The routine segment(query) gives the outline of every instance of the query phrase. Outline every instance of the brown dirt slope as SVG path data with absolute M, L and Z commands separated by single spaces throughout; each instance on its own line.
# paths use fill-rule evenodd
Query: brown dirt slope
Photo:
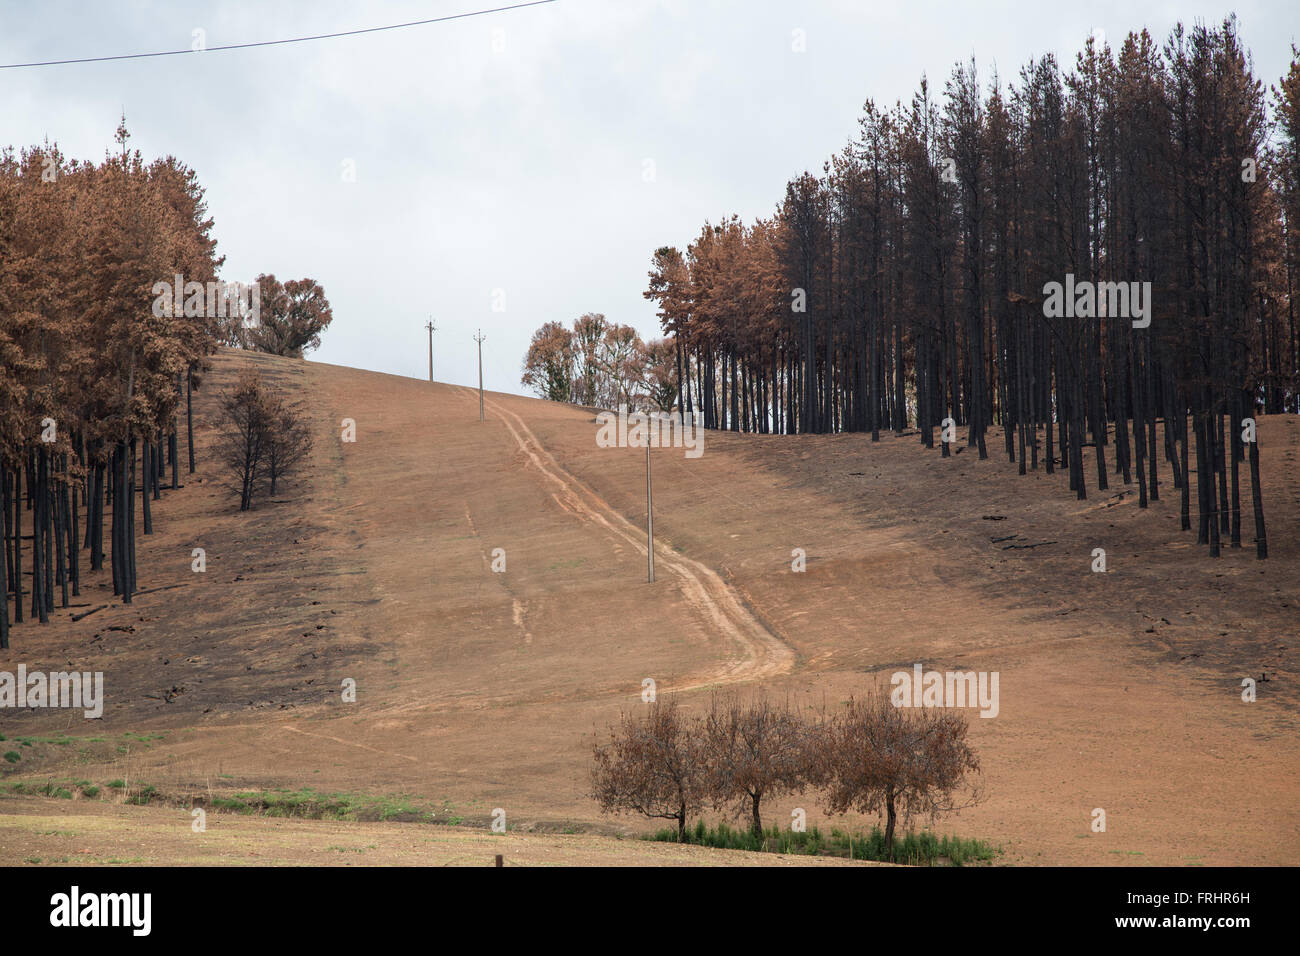
M 223 352 L 198 397 L 200 470 L 155 508 L 156 534 L 139 538 L 141 587 L 168 587 L 72 624 L 65 610 L 47 627 L 19 626 L 0 668 L 103 670 L 108 700 L 101 722 L 63 711 L 0 712 L 0 728 L 21 759 L 0 765 L 0 787 L 65 780 L 146 782 L 170 797 L 268 789 L 419 795 L 480 834 L 498 806 L 513 828 L 589 831 L 563 839 L 588 848 L 533 862 L 603 860 L 600 833 L 645 830 L 643 820 L 602 818 L 586 795 L 591 736 L 639 702 L 644 678 L 698 708 L 715 685 L 763 688 L 810 706 L 832 706 L 901 668 L 978 669 L 1000 673 L 1000 714 L 971 720 L 988 799 L 936 828 L 1002 844 L 1006 862 L 1116 864 L 1300 863 L 1300 755 L 1294 646 L 1300 594 L 1300 483 L 1296 483 L 1297 419 L 1268 417 L 1260 425 L 1271 558 L 1258 563 L 1250 546 L 1213 561 L 1178 526 L 1176 493 L 1162 470 L 1159 501 L 1140 514 L 1130 485 L 1099 492 L 1088 468 L 1089 500 L 1075 501 L 1062 474 L 1017 476 L 994 433 L 984 463 L 968 449 L 944 461 L 909 437 L 705 435 L 703 457 L 654 451 L 658 582 L 645 583 L 643 452 L 597 448 L 591 411 L 489 392 L 485 423 L 469 389 L 310 363 Z M 214 397 L 247 362 L 307 400 L 318 440 L 308 474 L 249 515 L 235 512 L 211 461 Z M 391 845 L 367 825 L 209 816 L 209 829 L 275 827 L 276 862 L 350 862 L 318 842 Z M 65 813 L 84 818 L 106 860 L 150 809 L 105 804 L 101 798 L 22 807 L 20 816 Z M 0 818 L 0 863 L 69 855 L 38 827 Z M 378 861 L 438 861 L 440 827 Z M 169 809 L 179 842 L 148 862 L 189 862 L 189 815 Z M 821 820 L 812 794 L 773 803 L 767 819 L 783 823 L 797 804 Z M 112 603 L 107 574 L 83 587 L 82 604 Z M 245 859 L 234 837 L 202 857 Z M 1256 703 L 1241 701 L 1241 678 L 1262 678 Z M 1107 550 L 1108 574 L 1090 572 L 1095 547 Z M 191 548 L 207 550 L 207 572 L 190 571 Z M 355 419 L 357 442 L 340 442 L 341 419 Z M 793 549 L 807 552 L 807 573 L 791 573 Z M 1106 810 L 1107 832 L 1091 832 L 1093 809 Z M 342 702 L 341 683 L 356 680 L 357 703 Z M 491 570 L 496 548 L 505 549 L 506 572 Z M 636 862 L 681 862 L 649 852 Z

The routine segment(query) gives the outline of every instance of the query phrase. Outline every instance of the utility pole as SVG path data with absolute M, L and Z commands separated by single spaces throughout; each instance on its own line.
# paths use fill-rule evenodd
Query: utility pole
M 433 352 L 432 335 L 436 328 L 430 315 L 430 320 L 426 325 L 429 335 L 429 380 L 432 385 L 434 380 L 433 375 Z
M 650 442 L 647 435 L 646 442 L 646 469 L 647 503 L 648 579 L 649 583 L 654 583 L 655 579 L 654 570 L 654 550 L 652 503 L 652 492 Z
M 484 421 L 484 413 L 483 408 L 484 404 L 483 393 L 481 345 L 485 338 L 482 334 L 480 329 L 474 339 L 478 344 L 478 360 L 479 382 L 480 404 L 480 421 Z

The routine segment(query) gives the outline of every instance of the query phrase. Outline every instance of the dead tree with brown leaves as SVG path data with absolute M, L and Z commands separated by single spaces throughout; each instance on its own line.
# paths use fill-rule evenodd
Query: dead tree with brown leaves
M 248 369 L 241 373 L 234 388 L 221 398 L 222 425 L 218 440 L 219 459 L 230 476 L 232 490 L 238 491 L 240 498 L 240 511 L 247 511 L 251 506 L 256 487 L 266 472 L 266 449 L 271 409 L 268 395 L 256 370 Z
M 968 721 L 963 714 L 940 709 L 895 707 L 887 695 L 872 691 L 864 700 L 850 699 L 844 712 L 828 720 L 821 728 L 821 742 L 817 750 L 820 761 L 820 774 L 825 781 L 828 813 L 837 814 L 852 810 L 868 814 L 885 813 L 885 843 L 891 863 L 894 859 L 894 835 L 900 812 L 905 824 L 916 813 L 932 818 L 975 804 L 983 796 L 977 784 L 967 782 L 967 773 L 979 773 L 979 760 L 967 742 Z
M 304 420 L 304 410 L 301 403 L 286 401 L 281 395 L 271 394 L 268 401 L 267 432 L 264 440 L 266 475 L 269 483 L 268 494 L 272 497 L 276 495 L 278 485 L 284 478 L 297 470 L 310 454 L 313 442 L 309 427 Z
M 743 703 L 736 695 L 714 698 L 710 711 L 701 724 L 701 747 L 705 770 L 705 783 L 709 798 L 715 808 L 739 805 L 739 811 L 749 810 L 753 835 L 762 837 L 761 805 L 764 798 L 802 792 L 810 782 L 815 764 L 809 725 L 788 704 L 775 704 L 762 695 Z
M 685 842 L 688 816 L 700 809 L 706 797 L 699 750 L 698 721 L 681 716 L 674 700 L 650 703 L 643 718 L 623 713 L 619 729 L 611 729 L 608 743 L 594 745 L 591 796 L 605 813 L 634 812 L 653 819 L 676 820 L 679 842 Z

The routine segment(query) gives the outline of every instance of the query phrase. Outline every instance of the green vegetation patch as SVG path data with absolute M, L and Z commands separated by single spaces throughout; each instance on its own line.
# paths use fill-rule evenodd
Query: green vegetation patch
M 723 822 L 712 828 L 700 819 L 695 826 L 686 831 L 686 843 L 714 848 L 763 852 L 828 856 L 884 862 L 888 860 L 883 830 L 876 826 L 867 834 L 832 829 L 828 834 L 815 826 L 802 833 L 771 827 L 760 836 L 747 829 L 733 827 Z M 928 831 L 895 834 L 895 863 L 929 866 L 938 865 L 960 866 L 991 863 L 1002 850 L 980 840 L 949 836 L 939 837 Z M 669 828 L 647 835 L 643 839 L 659 842 L 679 842 L 676 829 Z
M 211 798 L 209 805 L 212 809 L 239 814 L 371 822 L 379 821 L 420 822 L 436 822 L 436 811 L 405 796 L 392 797 L 337 793 L 324 793 L 308 788 L 292 790 L 249 791 Z

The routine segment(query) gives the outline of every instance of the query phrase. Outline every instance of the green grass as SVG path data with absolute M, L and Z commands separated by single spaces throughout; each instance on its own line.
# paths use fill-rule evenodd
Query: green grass
M 32 736 L 21 736 L 14 739 L 23 747 L 33 747 L 39 744 L 66 746 L 71 745 L 79 739 L 66 735 L 59 735 L 50 737 Z
M 242 792 L 227 796 L 214 797 L 210 803 L 211 809 L 250 815 L 357 821 L 374 821 L 403 820 L 417 822 L 434 822 L 435 811 L 404 796 L 392 797 L 320 792 L 307 787 L 295 791 L 279 790 Z
M 21 795 L 29 794 L 66 799 L 71 799 L 74 795 L 74 790 L 80 790 L 83 795 L 89 798 L 97 797 L 101 788 L 88 781 L 51 780 L 41 785 L 29 784 L 17 781 L 8 784 L 0 785 L 0 789 L 6 789 L 13 793 Z
M 551 564 L 547 568 L 548 571 L 553 571 L 561 569 L 567 569 L 576 568 L 582 565 L 586 562 L 586 558 L 579 558 L 566 561 L 562 561 Z
M 828 833 L 815 826 L 802 833 L 771 827 L 759 837 L 746 828 L 734 828 L 724 821 L 711 828 L 702 819 L 686 833 L 686 843 L 714 848 L 795 854 L 831 856 L 864 860 L 884 861 L 888 860 L 883 831 L 877 826 L 866 834 L 833 829 Z M 928 831 L 895 834 L 895 862 L 914 865 L 962 865 L 988 863 L 1001 853 L 1000 849 L 980 840 L 946 836 L 941 838 Z M 678 842 L 676 829 L 669 828 L 647 835 L 644 839 L 660 842 Z
M 241 792 L 213 797 L 206 806 L 214 811 L 253 815 L 362 822 L 382 822 L 389 821 L 460 824 L 464 818 L 457 816 L 446 819 L 452 808 L 446 801 L 437 804 L 405 795 L 377 795 L 321 792 L 308 788 L 296 790 L 282 789 Z M 78 789 L 85 798 L 98 798 L 102 787 L 83 779 L 51 781 L 39 785 L 18 781 L 0 784 L 0 789 L 21 795 L 28 794 L 70 799 Z M 188 805 L 189 798 L 168 797 L 151 784 L 136 782 L 128 789 L 124 779 L 115 779 L 104 785 L 109 791 L 119 791 L 129 805 L 147 805 L 156 801 L 176 805 Z
M 72 793 L 69 789 L 51 781 L 37 788 L 32 792 L 40 795 L 62 799 L 72 799 Z

